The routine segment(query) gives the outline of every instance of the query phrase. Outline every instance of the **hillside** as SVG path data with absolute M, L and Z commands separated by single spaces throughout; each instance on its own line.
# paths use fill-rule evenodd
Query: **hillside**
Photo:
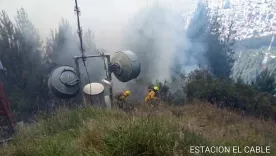
M 208 104 L 203 104 L 197 102 L 197 104 L 191 104 L 180 107 L 172 107 L 164 106 L 156 111 L 150 112 L 148 108 L 144 107 L 139 107 L 135 113 L 124 113 L 114 110 L 105 111 L 88 108 L 79 108 L 74 110 L 60 109 L 51 117 L 40 116 L 37 123 L 33 125 L 26 125 L 20 128 L 14 140 L 7 147 L 1 147 L 1 156 L 24 155 L 49 156 L 98 155 L 116 155 L 120 156 L 139 155 L 196 155 L 189 152 L 190 146 L 231 146 L 240 146 L 241 150 L 246 146 L 271 146 L 270 153 L 265 155 L 275 155 L 276 134 L 275 123 L 258 119 L 247 117 L 243 117 L 235 113 L 225 110 L 220 110 Z M 201 154 L 204 155 L 234 155 L 233 153 L 229 154 Z M 256 155 L 252 151 L 250 155 Z
M 238 78 L 240 77 L 241 78 L 247 82 L 251 82 L 255 80 L 258 70 L 260 70 L 260 65 L 264 58 L 263 52 L 267 51 L 267 47 L 261 47 L 263 48 L 255 49 L 251 49 L 241 50 L 240 53 L 240 58 L 238 55 L 236 62 L 234 63 L 232 76 L 237 79 Z M 275 66 L 276 60 L 271 58 L 269 58 L 267 64 L 268 69 L 270 72 L 274 72 L 275 70 Z M 276 50 L 274 48 L 270 51 L 272 55 L 275 55 L 276 54 Z
M 236 31 L 236 40 L 242 40 L 250 38 L 261 37 L 267 36 L 276 33 L 276 14 L 275 7 L 276 9 L 276 4 L 274 0 L 225 0 L 221 1 L 215 0 L 211 0 L 207 2 L 211 8 L 219 8 L 217 12 L 213 13 L 218 14 L 224 26 L 229 25 L 231 21 L 235 21 L 234 22 L 233 30 Z

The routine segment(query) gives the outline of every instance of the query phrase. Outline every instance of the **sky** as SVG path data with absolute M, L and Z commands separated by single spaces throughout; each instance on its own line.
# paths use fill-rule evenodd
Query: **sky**
M 130 19 L 140 10 L 152 4 L 157 1 L 160 3 L 170 7 L 181 14 L 191 12 L 195 8 L 196 0 L 78 0 L 78 4 L 81 11 L 81 15 L 80 19 L 83 30 L 91 29 L 95 32 L 97 46 L 101 48 L 108 47 L 105 49 L 115 51 L 120 49 L 121 45 L 120 40 L 121 42 L 122 32 Z M 31 20 L 38 29 L 42 37 L 44 38 L 49 35 L 50 29 L 54 29 L 58 27 L 59 22 L 63 17 L 70 22 L 72 26 L 76 29 L 77 22 L 76 15 L 74 12 L 75 0 L 0 0 L 0 10 L 5 10 L 11 17 L 15 15 L 17 9 L 23 7 L 27 12 Z

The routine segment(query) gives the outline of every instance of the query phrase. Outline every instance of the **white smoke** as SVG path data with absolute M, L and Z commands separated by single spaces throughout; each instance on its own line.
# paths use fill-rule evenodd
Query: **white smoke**
M 93 0 L 78 0 L 81 13 L 80 19 L 83 30 L 91 29 L 95 35 L 95 40 L 97 48 L 103 48 L 111 52 L 133 48 L 132 50 L 137 53 L 142 64 L 141 77 L 146 77 L 150 80 L 164 80 L 170 78 L 172 72 L 171 69 L 176 60 L 187 73 L 197 67 L 201 60 L 201 56 L 204 52 L 204 45 L 198 42 L 194 43 L 187 37 L 185 27 L 187 24 L 183 15 L 188 13 L 194 10 L 196 6 L 196 1 L 190 0 L 177 0 L 173 1 L 169 0 L 104 0 L 99 1 Z M 24 0 L 1 0 L 0 10 L 6 10 L 10 16 L 15 13 L 16 9 L 23 7 L 29 15 L 29 18 L 38 29 L 43 38 L 48 37 L 51 29 L 56 29 L 61 19 L 63 18 L 69 21 L 73 29 L 77 34 L 76 21 L 76 16 L 74 12 L 75 5 L 74 1 L 61 0 L 57 1 L 52 0 L 46 1 Z M 126 89 L 122 83 L 116 83 L 120 90 Z M 149 45 L 149 40 L 152 40 L 153 45 Z M 143 36 L 139 34 L 142 30 Z M 195 49 L 192 53 L 191 54 L 191 49 Z M 197 30 L 188 29 L 196 32 Z
M 80 8 L 81 12 L 81 24 L 84 30 L 90 29 L 95 32 L 95 38 L 97 43 L 97 47 L 104 48 L 108 50 L 113 51 L 121 50 L 122 46 L 121 42 L 122 40 L 122 34 L 128 21 L 141 9 L 152 4 L 158 0 L 155 0 L 85 0 L 78 0 L 78 4 Z M 17 9 L 22 7 L 26 10 L 29 15 L 30 19 L 39 30 L 43 38 L 48 36 L 51 28 L 54 29 L 58 28 L 58 25 L 62 17 L 67 20 L 68 20 L 73 27 L 73 29 L 77 31 L 76 26 L 76 16 L 74 12 L 75 3 L 74 0 L 57 0 L 59 1 L 53 0 L 42 1 L 34 0 L 1 0 L 0 10 L 4 10 L 8 12 L 9 15 L 15 15 Z M 188 12 L 192 11 L 195 5 L 193 0 L 176 0 L 172 1 L 168 0 L 159 0 L 158 2 L 165 5 L 170 7 L 175 10 L 184 12 Z
M 204 65 L 206 64 L 204 58 L 204 53 L 207 49 L 204 42 L 206 42 L 199 38 L 204 38 L 204 32 L 208 25 L 208 17 L 206 7 L 203 3 L 200 2 L 190 21 L 188 21 L 178 11 L 159 3 L 157 3 L 144 9 L 137 13 L 130 22 L 127 28 L 125 40 L 126 44 L 126 47 L 136 52 L 142 63 L 142 68 L 141 77 L 153 81 L 157 79 L 162 81 L 170 79 L 173 73 L 172 68 L 178 66 L 179 69 L 188 73 L 198 67 L 199 64 Z M 188 27 L 185 26 L 189 23 Z

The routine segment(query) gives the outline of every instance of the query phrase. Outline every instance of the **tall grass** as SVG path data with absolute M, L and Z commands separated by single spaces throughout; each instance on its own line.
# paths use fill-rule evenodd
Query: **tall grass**
M 190 146 L 210 146 L 215 145 L 220 146 L 233 145 L 237 146 L 262 145 L 270 145 L 272 149 L 276 142 L 276 132 L 272 122 L 259 120 L 254 120 L 250 118 L 244 118 L 234 113 L 224 110 L 219 110 L 206 104 L 197 104 L 195 105 L 187 105 L 183 107 L 162 107 L 153 112 L 141 107 L 136 112 L 131 114 L 125 113 L 115 110 L 101 110 L 90 108 L 78 108 L 73 110 L 63 109 L 58 110 L 53 116 L 43 115 L 39 116 L 36 124 L 28 125 L 18 129 L 14 140 L 7 147 L 0 147 L 0 155 L 7 156 L 75 156 L 92 155 L 107 156 L 111 155 L 115 156 L 150 155 L 157 156 L 162 155 L 195 155 L 189 152 Z M 205 155 L 227 155 L 225 154 L 202 154 Z M 271 149 L 272 153 L 266 155 L 275 155 L 276 153 Z

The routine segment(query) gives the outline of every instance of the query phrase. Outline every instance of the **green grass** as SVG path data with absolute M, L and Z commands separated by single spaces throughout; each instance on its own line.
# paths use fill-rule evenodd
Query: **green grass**
M 272 122 L 259 120 L 246 117 L 245 119 L 234 113 L 224 110 L 219 110 L 208 105 L 202 104 L 195 104 L 182 107 L 163 107 L 151 113 L 147 108 L 140 108 L 134 113 L 125 113 L 115 110 L 101 110 L 89 108 L 80 108 L 72 110 L 64 109 L 60 109 L 53 115 L 40 115 L 36 124 L 29 125 L 19 128 L 13 141 L 7 147 L 0 147 L 0 155 L 5 156 L 88 156 L 92 155 L 107 156 L 111 155 L 116 156 L 123 156 L 154 155 L 158 156 L 169 155 L 186 155 L 184 156 L 195 155 L 189 152 L 190 146 L 210 146 L 214 145 L 219 146 L 231 146 L 270 145 L 272 149 L 276 142 L 276 133 L 275 128 Z M 276 155 L 274 147 L 270 153 L 266 155 Z M 204 155 L 227 155 L 225 154 L 201 154 Z

